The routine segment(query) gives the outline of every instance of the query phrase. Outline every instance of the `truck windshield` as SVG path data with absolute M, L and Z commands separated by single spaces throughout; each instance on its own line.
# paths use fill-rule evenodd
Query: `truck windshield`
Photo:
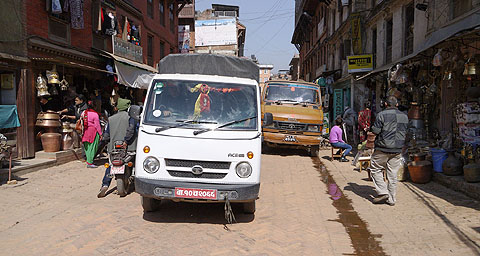
M 151 87 L 148 99 L 146 99 L 144 124 L 163 126 L 161 127 L 167 127 L 161 130 L 172 128 L 207 128 L 218 127 L 222 125 L 233 121 L 245 119 L 245 121 L 235 123 L 221 128 L 221 130 L 257 130 L 257 120 L 249 118 L 257 115 L 256 87 L 252 85 L 184 80 L 154 80 Z
M 318 89 L 310 86 L 297 85 L 293 84 L 273 84 L 266 86 L 265 100 L 269 101 L 282 102 L 282 101 L 287 102 L 306 103 L 319 104 Z

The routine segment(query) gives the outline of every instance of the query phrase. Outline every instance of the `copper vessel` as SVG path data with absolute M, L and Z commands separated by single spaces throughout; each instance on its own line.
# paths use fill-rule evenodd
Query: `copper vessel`
M 58 133 L 43 133 L 41 136 L 41 138 L 42 146 L 45 152 L 56 152 L 60 150 L 61 144 L 62 135 Z
M 420 106 L 418 103 L 414 102 L 412 102 L 409 109 L 408 114 L 408 118 L 411 119 L 422 119 L 421 111 Z
M 464 177 L 465 181 L 473 183 L 474 182 L 480 182 L 480 164 L 473 163 L 471 164 L 470 164 L 463 166 Z
M 60 121 L 56 120 L 46 119 L 37 119 L 37 120 L 35 125 L 41 127 L 47 128 L 51 127 L 58 128 L 56 127 L 61 127 L 61 125 Z
M 52 112 L 40 112 L 39 114 L 38 112 L 37 119 L 43 119 L 54 120 L 58 120 L 60 119 L 60 115 L 58 113 Z
M 408 169 L 412 182 L 420 184 L 427 183 L 431 180 L 433 173 L 433 166 L 431 162 L 426 160 L 425 159 L 426 155 L 422 153 L 418 153 L 420 154 L 413 154 L 414 160 L 408 164 Z

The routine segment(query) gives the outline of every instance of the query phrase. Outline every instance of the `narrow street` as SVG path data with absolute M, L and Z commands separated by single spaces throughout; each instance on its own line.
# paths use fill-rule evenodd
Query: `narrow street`
M 479 203 L 434 183 L 421 186 L 403 183 L 399 186 L 398 204 L 394 207 L 386 205 L 372 205 L 368 198 L 374 193 L 372 184 L 366 180 L 366 173 L 353 172 L 349 163 L 330 162 L 326 159 L 329 151 L 322 151 L 318 159 L 308 157 L 301 152 L 287 155 L 280 151 L 262 157 L 262 184 L 255 216 L 242 214 L 239 207 L 233 206 L 237 223 L 225 226 L 223 204 L 164 203 L 160 212 L 143 214 L 139 195 L 134 193 L 122 199 L 113 193 L 102 199 L 96 198 L 104 168 L 88 169 L 81 162 L 74 162 L 24 175 L 17 185 L 9 186 L 4 184 L 0 186 L 1 214 L 0 230 L 2 255 L 203 255 L 404 255 L 407 251 L 416 255 L 478 255 L 480 238 Z

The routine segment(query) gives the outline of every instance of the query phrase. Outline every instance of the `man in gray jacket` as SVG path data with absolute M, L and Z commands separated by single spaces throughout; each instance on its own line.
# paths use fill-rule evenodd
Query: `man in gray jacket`
M 135 151 L 138 132 L 138 128 L 139 122 L 129 115 L 128 110 L 130 107 L 130 100 L 119 98 L 117 105 L 118 112 L 109 118 L 109 122 L 103 135 L 104 140 L 109 143 L 107 144 L 109 154 L 112 151 L 115 141 L 124 141 L 124 145 L 128 151 Z M 99 198 L 105 197 L 106 193 L 111 182 L 112 178 L 110 174 L 110 165 L 106 170 L 102 182 L 102 186 L 97 196 Z
M 379 113 L 371 129 L 376 135 L 374 154 L 372 154 L 370 171 L 378 196 L 372 200 L 374 204 L 381 204 L 386 203 L 392 206 L 395 205 L 396 199 L 397 177 L 397 173 L 402 163 L 402 154 L 406 149 L 406 140 L 408 124 L 408 116 L 397 109 L 398 104 L 397 99 L 393 96 L 389 96 L 386 101 L 386 109 Z M 385 182 L 383 172 L 385 168 L 388 181 L 388 186 Z

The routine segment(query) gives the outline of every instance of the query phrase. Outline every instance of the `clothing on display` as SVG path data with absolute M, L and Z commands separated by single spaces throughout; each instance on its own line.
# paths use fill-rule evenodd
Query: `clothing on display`
M 112 12 L 108 12 L 108 14 L 106 15 L 104 15 L 104 20 L 103 24 L 104 28 L 104 34 L 109 35 L 116 35 L 118 31 L 118 26 L 117 19 L 113 14 Z
M 76 29 L 83 29 L 84 27 L 83 5 L 83 0 L 65 0 L 64 6 L 63 10 L 66 12 L 70 12 L 71 20 L 71 28 Z

